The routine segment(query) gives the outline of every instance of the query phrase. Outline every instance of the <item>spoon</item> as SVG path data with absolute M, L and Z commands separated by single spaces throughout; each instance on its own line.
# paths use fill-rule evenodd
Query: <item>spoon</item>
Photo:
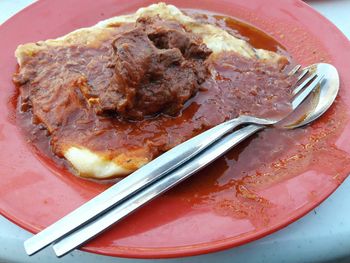
M 157 181 L 149 185 L 111 209 L 98 217 L 95 221 L 88 223 L 69 235 L 64 237 L 54 244 L 53 248 L 57 256 L 61 256 L 84 243 L 128 215 L 135 210 L 161 194 L 165 192 L 203 168 L 221 156 L 242 141 L 258 131 L 268 126 L 265 125 L 251 124 L 236 131 L 220 139 L 191 159 Z M 299 113 L 303 118 L 293 118 L 294 112 L 291 116 L 291 120 L 285 119 L 281 122 L 275 123 L 283 128 L 292 129 L 308 124 L 321 116 L 333 103 L 337 95 L 339 88 L 339 77 L 336 68 L 330 64 L 320 63 L 307 67 L 305 72 L 315 73 L 319 76 L 323 76 L 323 78 L 319 83 L 317 90 L 311 94 L 312 98 L 306 101 L 310 107 L 301 107 Z

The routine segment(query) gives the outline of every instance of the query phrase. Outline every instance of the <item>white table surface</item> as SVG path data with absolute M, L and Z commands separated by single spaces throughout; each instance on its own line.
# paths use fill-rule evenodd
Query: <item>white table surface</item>
M 0 263 L 21 262 L 59 262 L 63 263 L 84 262 L 89 263 L 93 262 L 108 263 L 112 262 L 119 263 L 135 262 L 154 263 L 172 263 L 189 262 L 193 263 L 206 262 L 265 262 L 269 263 L 278 262 L 292 263 L 301 262 L 350 262 L 350 176 L 338 189 L 334 194 L 319 206 L 301 219 L 285 228 L 273 234 L 254 242 L 235 248 L 211 254 L 192 257 L 163 260 L 146 260 L 126 259 L 102 256 L 79 251 L 75 251 L 62 258 L 56 258 L 51 248 L 47 248 L 33 256 L 27 256 L 23 248 L 23 242 L 32 235 L 0 216 Z M 336 25 L 350 39 L 350 0 L 316 0 L 307 2 Z M 34 1 L 30 0 L 0 0 L 0 24 L 17 12 Z

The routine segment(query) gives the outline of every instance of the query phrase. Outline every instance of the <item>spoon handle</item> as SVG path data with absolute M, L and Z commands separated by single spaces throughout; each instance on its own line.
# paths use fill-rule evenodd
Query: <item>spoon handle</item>
M 173 187 L 208 165 L 245 139 L 265 127 L 266 126 L 253 125 L 249 125 L 238 130 L 222 138 L 211 146 L 181 166 L 131 197 L 100 216 L 99 218 L 83 226 L 74 232 L 55 243 L 53 248 L 57 256 L 62 256 L 91 239 L 128 215 L 145 204 Z
M 236 127 L 244 122 L 245 118 L 238 117 L 238 118 L 229 120 L 210 129 L 177 146 L 166 152 L 117 183 L 76 209 L 45 229 L 24 242 L 25 249 L 28 255 L 32 255 L 53 242 L 59 239 L 105 212 L 125 199 L 128 198 L 157 180 L 161 178 L 198 154 L 221 138 L 221 137 L 230 132 Z

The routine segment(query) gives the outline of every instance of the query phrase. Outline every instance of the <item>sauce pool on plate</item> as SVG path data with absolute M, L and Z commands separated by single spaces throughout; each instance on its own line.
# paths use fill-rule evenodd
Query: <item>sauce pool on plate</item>
M 228 17 L 199 13 L 193 10 L 186 10 L 187 14 L 201 21 L 214 24 L 247 41 L 255 47 L 276 52 L 288 58 L 292 62 L 281 66 L 282 70 L 251 60 L 246 59 L 233 53 L 223 53 L 210 65 L 216 69 L 215 81 L 208 79 L 202 86 L 196 95 L 187 101 L 182 111 L 176 116 L 161 115 L 139 121 L 132 121 L 110 116 L 98 116 L 92 111 L 87 114 L 87 121 L 74 120 L 74 125 L 68 125 L 54 135 L 69 140 L 80 141 L 97 151 L 121 147 L 125 149 L 149 145 L 151 157 L 155 157 L 168 149 L 217 124 L 241 114 L 248 114 L 262 116 L 270 116 L 274 113 L 284 113 L 290 110 L 291 90 L 292 82 L 284 77 L 294 64 L 285 48 L 262 31 Z M 338 100 L 335 105 L 322 119 L 307 127 L 291 130 L 266 129 L 244 142 L 211 165 L 168 193 L 168 196 L 176 195 L 195 202 L 200 210 L 204 202 L 206 206 L 210 204 L 219 214 L 251 219 L 258 224 L 264 224 L 260 217 L 268 219 L 269 212 L 274 206 L 265 199 L 261 193 L 268 187 L 282 180 L 312 169 L 326 171 L 333 174 L 336 170 L 347 171 L 350 166 L 337 162 L 331 167 L 324 164 L 324 160 L 335 157 L 348 161 L 349 157 L 334 147 L 331 138 L 340 133 L 347 118 L 341 109 L 343 108 L 342 102 Z M 50 136 L 44 126 L 33 124 L 31 111 L 17 110 L 17 121 L 39 157 L 45 161 L 52 160 L 62 169 L 70 169 L 66 162 L 52 148 L 52 141 L 55 137 Z M 105 52 L 103 47 L 101 50 L 80 50 L 77 55 L 81 52 Z M 82 130 L 86 131 L 83 136 L 79 136 Z

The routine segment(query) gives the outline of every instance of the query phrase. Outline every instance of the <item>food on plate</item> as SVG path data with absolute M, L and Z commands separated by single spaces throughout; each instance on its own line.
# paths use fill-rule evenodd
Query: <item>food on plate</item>
M 20 68 L 14 76 L 14 81 L 19 89 L 18 111 L 21 116 L 32 124 L 31 141 L 39 145 L 43 139 L 48 143 L 53 155 L 66 159 L 77 175 L 88 178 L 103 179 L 127 175 L 176 145 L 224 121 L 242 115 L 269 116 L 290 110 L 291 88 L 296 80 L 294 76 L 287 76 L 292 64 L 286 53 L 257 48 L 253 47 L 245 38 L 221 23 L 219 18 L 206 14 L 183 12 L 174 6 L 161 3 L 139 9 L 135 14 L 113 17 L 94 26 L 76 30 L 63 37 L 18 46 L 15 54 Z M 37 135 L 39 130 L 47 131 L 46 137 Z

